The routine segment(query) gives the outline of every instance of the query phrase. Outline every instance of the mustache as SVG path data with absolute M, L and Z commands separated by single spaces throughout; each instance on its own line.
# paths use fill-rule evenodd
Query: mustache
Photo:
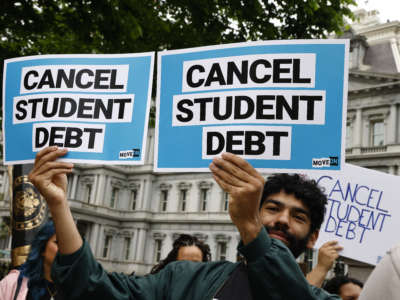
M 272 232 L 278 232 L 290 243 L 288 244 L 292 244 L 296 242 L 296 237 L 292 234 L 288 232 L 288 228 L 286 225 L 278 223 L 277 223 L 273 226 L 269 226 L 265 225 L 265 228 L 269 234 L 272 230 Z
M 288 231 L 288 226 L 285 224 L 277 223 L 273 226 L 268 226 L 266 225 L 264 226 L 268 233 L 273 232 L 279 233 L 281 235 L 288 241 L 288 245 L 287 246 L 294 256 L 296 258 L 303 252 L 305 251 L 307 247 L 307 243 L 309 239 L 311 232 L 308 234 L 303 238 L 298 238 L 294 235 L 289 232 Z

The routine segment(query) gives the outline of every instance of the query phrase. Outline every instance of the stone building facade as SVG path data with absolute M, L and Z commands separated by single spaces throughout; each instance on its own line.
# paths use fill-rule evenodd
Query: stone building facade
M 210 245 L 213 260 L 225 259 L 236 262 L 237 256 L 236 248 L 240 235 L 231 223 L 227 210 L 227 196 L 214 181 L 209 173 L 166 173 L 158 174 L 153 172 L 154 130 L 149 130 L 147 153 L 144 166 L 76 165 L 73 173 L 69 176 L 68 199 L 80 232 L 88 242 L 97 258 L 107 270 L 129 273 L 134 271 L 138 274 L 146 274 L 160 258 L 164 258 L 171 249 L 172 241 L 181 233 L 193 234 Z M 397 175 L 400 171 L 400 22 L 379 23 L 377 12 L 357 11 L 360 20 L 344 36 L 351 39 L 346 148 L 346 160 L 350 163 Z M 0 216 L 5 223 L 9 219 L 9 201 L 7 167 L 0 166 Z M 346 260 L 352 276 L 362 279 L 366 278 L 372 267 L 350 260 Z M 0 239 L 0 249 L 10 247 L 9 237 Z

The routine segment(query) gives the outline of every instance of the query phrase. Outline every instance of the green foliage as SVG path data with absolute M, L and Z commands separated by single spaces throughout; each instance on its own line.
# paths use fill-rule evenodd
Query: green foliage
M 353 17 L 348 5 L 355 4 L 353 0 L 283 0 L 279 1 L 263 0 L 195 0 L 57 0 L 22 0 L 18 1 L 0 1 L 0 52 L 3 58 L 35 54 L 62 53 L 116 53 L 149 51 L 206 45 L 260 39 L 282 39 L 323 37 L 328 33 L 340 31 L 344 24 L 344 17 Z
M 82 53 L 129 53 L 181 48 L 253 40 L 321 38 L 332 32 L 340 32 L 344 25 L 344 18 L 354 18 L 348 6 L 356 4 L 354 0 L 195 0 L 27 0 L 11 1 L 0 1 L 0 59 L 31 55 L 43 54 Z M 2 74 L 3 63 L 1 64 L 0 74 Z

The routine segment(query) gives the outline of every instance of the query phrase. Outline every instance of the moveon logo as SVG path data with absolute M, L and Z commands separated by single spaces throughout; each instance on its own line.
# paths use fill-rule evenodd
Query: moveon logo
M 127 159 L 137 157 L 141 156 L 140 155 L 140 149 L 133 149 L 131 150 L 120 151 L 119 154 L 119 159 Z
M 315 168 L 320 168 L 334 166 L 338 166 L 338 157 L 336 156 L 332 157 L 324 158 L 313 158 L 312 161 L 312 167 Z

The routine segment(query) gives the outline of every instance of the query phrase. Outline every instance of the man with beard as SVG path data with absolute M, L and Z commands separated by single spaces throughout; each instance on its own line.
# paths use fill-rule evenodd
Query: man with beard
M 144 276 L 128 276 L 123 274 L 107 273 L 94 258 L 87 243 L 82 241 L 71 214 L 66 196 L 67 186 L 67 174 L 72 172 L 72 163 L 57 161 L 68 152 L 53 146 L 43 149 L 37 154 L 34 167 L 29 176 L 30 181 L 37 187 L 48 203 L 55 225 L 59 251 L 52 268 L 52 277 L 59 289 L 64 291 L 68 299 L 165 300 L 228 300 L 281 300 L 340 299 L 308 284 L 294 258 L 308 247 L 313 247 L 318 235 L 318 229 L 322 223 L 326 198 L 318 188 L 314 182 L 310 182 L 297 175 L 278 175 L 268 180 L 263 193 L 265 179 L 244 159 L 226 152 L 219 158 L 214 158 L 209 167 L 215 180 L 230 195 L 229 204 L 229 214 L 240 234 L 242 240 L 238 247 L 248 264 L 222 262 L 195 263 L 187 261 L 173 262 L 157 274 Z

